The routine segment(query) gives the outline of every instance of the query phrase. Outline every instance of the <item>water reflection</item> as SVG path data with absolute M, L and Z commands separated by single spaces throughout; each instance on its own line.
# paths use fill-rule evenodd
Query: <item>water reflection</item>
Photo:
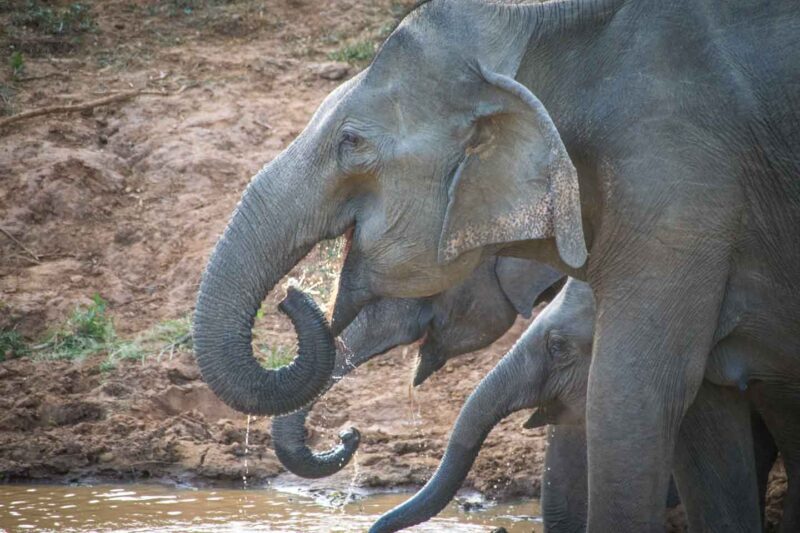
M 0 528 L 9 531 L 28 531 L 215 532 L 231 531 L 282 532 L 346 532 L 366 530 L 379 515 L 408 498 L 410 494 L 391 494 L 371 495 L 343 506 L 341 512 L 318 498 L 271 489 L 223 490 L 179 489 L 159 485 L 134 485 L 58 486 L 0 485 Z M 530 515 L 539 511 L 531 502 L 520 505 L 497 505 L 478 512 L 463 512 L 454 504 L 434 520 L 409 531 L 422 532 L 485 532 L 502 525 L 511 533 L 542 531 L 540 522 Z

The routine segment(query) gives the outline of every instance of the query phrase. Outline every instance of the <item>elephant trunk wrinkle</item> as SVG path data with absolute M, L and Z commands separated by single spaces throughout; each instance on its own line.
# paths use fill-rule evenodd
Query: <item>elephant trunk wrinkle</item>
M 448 446 L 440 465 L 433 476 L 417 494 L 407 501 L 384 514 L 370 529 L 370 533 L 385 533 L 392 532 L 418 524 L 432 518 L 450 502 L 462 484 L 473 464 L 485 439 L 496 424 L 512 412 L 510 407 L 511 399 L 503 391 L 511 392 L 506 386 L 514 380 L 509 373 L 512 369 L 508 360 L 504 359 L 479 385 L 470 396 L 461 411 L 449 440 Z
M 358 448 L 361 436 L 357 429 L 352 428 L 340 434 L 340 443 L 332 449 L 322 453 L 314 453 L 306 444 L 305 422 L 310 409 L 306 408 L 289 415 L 275 418 L 272 425 L 272 439 L 275 452 L 281 462 L 288 470 L 297 475 L 309 479 L 317 479 L 333 475 L 345 467 L 351 460 Z
M 253 357 L 252 330 L 257 312 L 264 298 L 274 286 L 322 237 L 322 224 L 314 218 L 325 219 L 320 209 L 303 210 L 287 193 L 277 189 L 275 175 L 281 165 L 276 161 L 261 171 L 248 187 L 210 258 L 201 282 L 194 319 L 194 335 L 195 353 L 202 375 L 216 395 L 236 410 L 255 415 L 272 415 L 289 413 L 313 401 L 328 381 L 334 365 L 335 351 L 325 318 L 311 299 L 291 288 L 279 308 L 289 316 L 298 332 L 299 355 L 288 366 L 273 370 L 266 369 Z

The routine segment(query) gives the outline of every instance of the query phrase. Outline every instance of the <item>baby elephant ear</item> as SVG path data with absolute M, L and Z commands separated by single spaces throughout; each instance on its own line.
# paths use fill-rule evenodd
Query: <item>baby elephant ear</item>
M 448 191 L 449 199 L 439 245 L 439 262 L 446 262 L 471 249 L 491 244 L 554 237 L 562 260 L 568 265 L 575 268 L 582 266 L 587 258 L 582 224 L 577 174 L 553 121 L 540 101 L 525 87 L 511 77 L 480 68 L 480 72 L 488 87 L 488 94 L 475 113 L 473 142 L 466 150 Z

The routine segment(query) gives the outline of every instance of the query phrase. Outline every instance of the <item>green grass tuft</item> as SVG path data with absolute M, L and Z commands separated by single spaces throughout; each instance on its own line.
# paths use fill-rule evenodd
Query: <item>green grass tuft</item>
M 27 0 L 24 4 L 11 18 L 11 25 L 19 27 L 24 27 L 44 33 L 56 35 L 63 35 L 84 33 L 94 29 L 96 24 L 88 5 L 78 2 L 74 2 L 63 8 L 50 7 L 37 0 Z
M 118 362 L 124 360 L 139 360 L 143 362 L 148 356 L 155 355 L 159 359 L 167 354 L 171 358 L 175 352 L 184 349 L 192 349 L 192 323 L 190 317 L 186 316 L 182 318 L 165 320 L 152 327 L 131 340 L 120 341 L 115 343 L 108 351 L 108 358 L 101 366 L 101 370 L 107 371 L 116 367 Z
M 17 80 L 20 78 L 24 71 L 25 67 L 25 61 L 23 56 L 20 51 L 16 51 L 11 54 L 9 61 L 9 65 L 11 69 L 11 73 L 12 79 Z
M 63 328 L 53 333 L 41 344 L 33 347 L 41 359 L 75 359 L 79 360 L 107 349 L 107 346 L 115 340 L 116 336 L 112 320 L 107 315 L 107 302 L 101 298 L 99 294 L 95 294 L 89 306 L 76 308 Z
M 112 319 L 107 313 L 107 302 L 98 295 L 94 295 L 91 306 L 77 307 L 68 320 L 64 327 L 49 335 L 45 341 L 33 348 L 33 352 L 38 359 L 57 359 L 80 360 L 90 356 L 106 352 L 107 360 L 101 364 L 101 370 L 109 371 L 115 368 L 120 361 L 129 360 L 143 361 L 149 356 L 155 355 L 159 358 L 167 354 L 172 357 L 177 350 L 191 348 L 191 321 L 189 317 L 166 320 L 154 326 L 132 339 L 122 339 L 117 336 Z
M 20 333 L 14 330 L 2 330 L 0 333 L 0 361 L 4 361 L 13 358 L 26 356 L 30 353 L 30 349 Z
M 263 344 L 257 346 L 255 356 L 265 368 L 272 369 L 276 369 L 287 365 L 292 362 L 296 353 L 296 346 L 288 346 L 279 344 L 274 346 Z
M 369 40 L 361 40 L 346 45 L 328 54 L 329 59 L 336 61 L 347 62 L 356 65 L 363 65 L 371 61 L 375 53 L 375 43 Z

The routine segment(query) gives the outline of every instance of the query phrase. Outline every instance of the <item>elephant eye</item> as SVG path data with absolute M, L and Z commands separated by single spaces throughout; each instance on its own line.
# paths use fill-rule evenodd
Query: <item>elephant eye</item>
M 346 147 L 356 147 L 360 144 L 362 140 L 360 136 L 354 132 L 348 131 L 342 132 L 340 144 Z
M 548 351 L 550 355 L 554 357 L 558 357 L 564 355 L 568 349 L 567 340 L 563 336 L 555 332 L 551 332 L 548 336 L 547 345 Z

